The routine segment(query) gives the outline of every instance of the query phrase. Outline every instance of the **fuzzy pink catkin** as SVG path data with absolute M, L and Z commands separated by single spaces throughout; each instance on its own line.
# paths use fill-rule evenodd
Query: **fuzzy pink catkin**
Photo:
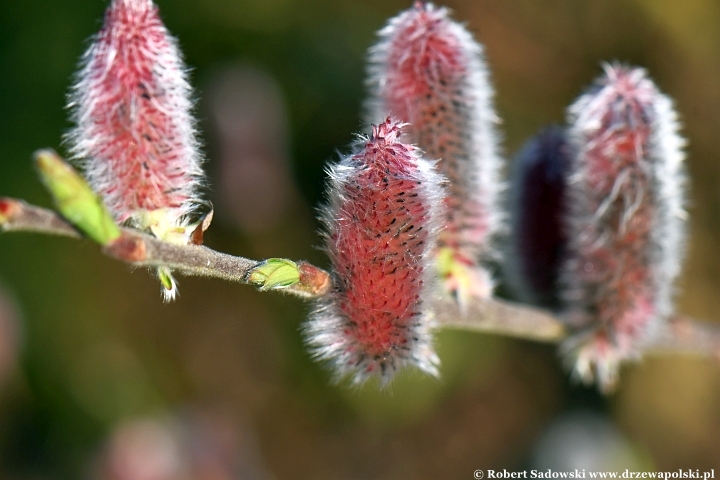
M 318 358 L 332 361 L 338 379 L 352 374 L 357 384 L 375 375 L 385 384 L 397 370 L 407 365 L 413 365 L 430 374 L 436 375 L 438 359 L 432 347 L 431 329 L 433 320 L 424 305 L 432 294 L 434 272 L 432 255 L 438 228 L 438 206 L 442 200 L 441 179 L 430 163 L 420 158 L 416 148 L 398 140 L 403 124 L 388 119 L 373 129 L 371 137 L 360 144 L 357 152 L 329 168 L 329 203 L 322 215 L 325 232 L 325 248 L 331 260 L 334 291 L 319 302 L 306 327 L 306 335 Z
M 113 0 L 106 12 L 103 26 L 83 58 L 83 64 L 70 98 L 73 119 L 76 126 L 68 135 L 73 155 L 83 164 L 86 176 L 94 190 L 100 194 L 118 222 L 134 219 L 145 212 L 163 209 L 171 210 L 176 224 L 197 205 L 199 185 L 203 176 L 190 97 L 191 89 L 186 78 L 186 70 L 175 40 L 167 31 L 152 0 Z
M 492 290 L 492 280 L 479 262 L 496 256 L 491 240 L 502 224 L 497 203 L 502 186 L 498 172 L 500 165 L 495 127 L 498 120 L 492 104 L 493 92 L 481 47 L 464 27 L 450 19 L 447 10 L 428 3 L 416 2 L 414 6 L 395 17 L 379 32 L 380 41 L 369 51 L 369 123 L 376 123 L 389 114 L 409 124 L 408 139 L 420 147 L 428 159 L 438 160 L 437 168 L 449 181 L 445 200 L 444 225 L 438 241 L 439 248 L 449 252 L 450 264 L 461 267 L 444 269 L 444 287 L 462 303 L 470 296 L 488 297 Z
M 581 331 L 564 347 L 569 351 L 576 373 L 586 381 L 595 379 L 604 391 L 613 387 L 620 362 L 638 357 L 643 342 L 652 335 L 655 327 L 673 313 L 673 282 L 680 272 L 685 246 L 685 200 L 684 145 L 671 99 L 660 93 L 643 69 L 606 64 L 604 75 L 569 108 L 569 143 L 574 154 L 569 181 L 568 210 L 569 252 L 564 274 L 564 295 L 568 308 L 566 315 L 571 327 Z

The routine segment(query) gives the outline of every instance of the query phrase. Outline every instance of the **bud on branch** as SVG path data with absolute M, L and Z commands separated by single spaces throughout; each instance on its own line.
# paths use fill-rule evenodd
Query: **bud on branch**
M 515 160 L 511 184 L 511 208 L 510 219 L 511 233 L 509 252 L 505 264 L 506 275 L 519 298 L 530 303 L 555 310 L 560 307 L 558 280 L 567 242 L 567 233 L 564 223 L 566 182 L 570 159 L 564 130 L 558 127 L 550 127 L 544 129 L 525 144 Z

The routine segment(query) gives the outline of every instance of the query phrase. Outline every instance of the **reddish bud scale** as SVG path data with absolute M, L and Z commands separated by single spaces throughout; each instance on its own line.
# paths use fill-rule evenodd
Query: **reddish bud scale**
M 334 289 L 318 306 L 307 327 L 308 338 L 318 357 L 334 361 L 338 377 L 353 373 L 356 383 L 377 375 L 386 383 L 396 370 L 406 365 L 414 365 L 431 374 L 437 374 L 437 358 L 431 346 L 431 318 L 423 304 L 431 293 L 433 270 L 428 264 L 436 236 L 437 206 L 442 196 L 439 176 L 433 170 L 431 164 L 419 158 L 417 149 L 398 140 L 402 125 L 389 120 L 374 128 L 371 138 L 365 141 L 358 152 L 330 168 L 329 204 L 322 218 L 326 232 L 326 249 L 331 260 Z
M 450 20 L 446 9 L 418 2 L 414 7 L 391 19 L 386 27 L 379 32 L 380 40 L 370 51 L 369 84 L 371 97 L 369 107 L 371 121 L 377 121 L 389 114 L 409 124 L 409 139 L 423 150 L 427 158 L 438 160 L 437 169 L 449 180 L 445 206 L 445 222 L 437 244 L 452 250 L 455 261 L 477 270 L 475 278 L 487 285 L 474 285 L 474 290 L 488 296 L 491 292 L 490 277 L 478 267 L 478 259 L 492 257 L 491 238 L 499 227 L 497 199 L 501 184 L 498 173 L 500 161 L 497 151 L 496 117 L 492 104 L 492 90 L 481 47 L 464 27 Z M 451 292 L 457 288 L 450 278 L 446 285 Z
M 10 199 L 0 198 L 0 219 L 6 220 L 11 218 L 19 209 L 16 201 Z
M 190 87 L 186 79 L 186 70 L 175 41 L 167 31 L 152 0 L 114 0 L 106 13 L 103 27 L 84 56 L 83 65 L 72 93 L 70 106 L 77 126 L 68 136 L 74 156 L 84 163 L 86 176 L 94 190 L 100 194 L 118 221 L 122 222 L 144 211 L 163 209 L 177 209 L 177 217 L 184 215 L 196 205 L 198 185 L 202 176 L 195 132 L 195 123 L 191 114 Z
M 569 184 L 568 200 L 570 243 L 565 275 L 565 298 L 568 304 L 567 317 L 572 327 L 591 329 L 570 340 L 569 346 L 576 356 L 576 371 L 587 380 L 596 377 L 602 389 L 611 387 L 615 380 L 619 361 L 639 356 L 639 347 L 652 333 L 654 327 L 672 313 L 672 284 L 679 271 L 684 249 L 684 183 L 682 140 L 678 134 L 677 120 L 670 101 L 658 91 L 643 69 L 606 65 L 605 73 L 589 91 L 578 99 L 569 109 L 569 139 L 575 154 Z

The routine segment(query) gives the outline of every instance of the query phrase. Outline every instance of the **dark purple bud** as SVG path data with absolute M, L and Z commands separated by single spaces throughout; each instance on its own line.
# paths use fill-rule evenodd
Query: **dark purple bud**
M 512 182 L 513 207 L 511 213 L 511 253 L 509 260 L 510 270 L 508 274 L 515 290 L 523 300 L 548 308 L 557 309 L 560 305 L 557 282 L 563 253 L 567 242 L 566 232 L 563 226 L 562 217 L 569 157 L 564 130 L 554 126 L 543 129 L 526 143 L 515 159 Z

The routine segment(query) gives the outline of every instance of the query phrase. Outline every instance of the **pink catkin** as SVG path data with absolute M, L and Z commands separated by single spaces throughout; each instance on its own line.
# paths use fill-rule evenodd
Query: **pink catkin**
M 195 207 L 202 175 L 190 95 L 191 89 L 186 79 L 186 70 L 174 38 L 169 35 L 152 0 L 113 0 L 105 15 L 104 24 L 83 59 L 83 65 L 72 93 L 70 102 L 76 127 L 68 136 L 74 156 L 84 164 L 86 175 L 91 185 L 102 197 L 119 222 L 134 218 L 144 212 L 162 209 L 172 209 L 177 223 Z
M 434 247 L 437 230 L 438 206 L 442 197 L 439 175 L 434 172 L 431 164 L 421 159 L 416 148 L 398 141 L 402 125 L 389 119 L 377 127 L 356 153 L 330 168 L 329 203 L 322 216 L 326 238 L 326 249 L 331 260 L 335 291 L 319 303 L 305 330 L 318 358 L 333 361 L 338 379 L 353 373 L 356 384 L 375 375 L 386 383 L 396 370 L 406 365 L 413 365 L 436 376 L 438 360 L 432 348 L 431 335 L 431 318 L 424 305 L 430 296 L 434 274 L 430 252 Z
M 445 278 L 445 288 L 461 298 L 470 295 L 489 296 L 492 289 L 490 277 L 479 265 L 479 261 L 496 256 L 490 241 L 501 225 L 497 200 L 501 185 L 498 173 L 500 158 L 497 152 L 496 116 L 492 103 L 493 92 L 481 47 L 464 27 L 449 18 L 447 10 L 417 1 L 414 6 L 395 17 L 379 33 L 380 41 L 370 50 L 369 81 L 370 98 L 368 108 L 371 122 L 376 122 L 390 114 L 409 124 L 408 139 L 423 149 L 427 158 L 438 160 L 437 169 L 449 180 L 445 205 L 445 221 L 437 246 L 451 249 L 454 262 L 467 266 L 473 279 L 472 292 L 460 292 L 456 278 Z
M 683 145 L 675 113 L 670 100 L 660 93 L 643 69 L 607 65 L 604 74 L 589 91 L 579 98 L 569 109 L 569 140 L 575 156 L 569 181 L 568 209 L 570 246 L 565 272 L 565 300 L 568 306 L 567 317 L 571 326 L 582 331 L 566 345 L 575 363 L 576 372 L 587 381 L 595 378 L 603 390 L 613 387 L 620 361 L 638 357 L 642 342 L 651 335 L 655 326 L 672 314 L 673 283 L 680 270 L 685 240 L 685 183 Z

